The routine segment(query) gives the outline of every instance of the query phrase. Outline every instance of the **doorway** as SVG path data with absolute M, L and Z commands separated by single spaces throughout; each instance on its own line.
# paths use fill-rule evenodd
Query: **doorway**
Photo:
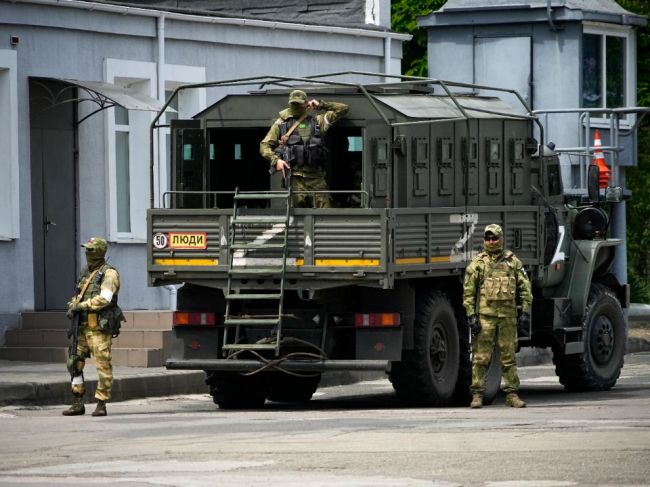
M 77 172 L 76 143 L 77 139 L 76 120 L 76 88 L 64 83 L 51 80 L 29 79 L 30 114 L 32 219 L 33 239 L 35 310 L 51 311 L 66 309 L 66 304 L 74 292 L 77 273 Z

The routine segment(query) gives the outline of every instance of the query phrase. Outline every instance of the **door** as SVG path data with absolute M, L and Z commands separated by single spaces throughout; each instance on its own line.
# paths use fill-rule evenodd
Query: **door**
M 75 133 L 73 113 L 75 103 L 51 104 L 52 98 L 43 96 L 45 88 L 42 82 L 32 82 L 30 84 L 30 101 L 31 123 L 30 129 L 31 147 L 32 198 L 33 220 L 35 308 L 39 310 L 63 310 L 73 293 L 77 274 L 77 257 L 79 248 L 77 242 L 76 216 L 77 186 L 75 148 Z M 74 93 L 70 91 L 60 91 L 65 85 L 52 82 L 47 85 L 50 92 L 72 97 Z
M 528 104 L 532 106 L 531 81 L 531 38 L 526 36 L 518 37 L 475 37 L 474 42 L 474 81 L 477 84 L 517 90 Z M 524 112 L 522 105 L 515 95 L 491 91 L 486 91 L 481 94 L 499 97 L 518 111 Z

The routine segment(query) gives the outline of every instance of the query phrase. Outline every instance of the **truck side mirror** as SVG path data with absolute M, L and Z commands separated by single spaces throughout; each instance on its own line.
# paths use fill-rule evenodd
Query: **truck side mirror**
M 589 164 L 587 178 L 587 189 L 589 200 L 593 202 L 598 202 L 600 194 L 599 193 L 599 175 L 600 171 L 598 167 L 594 164 Z

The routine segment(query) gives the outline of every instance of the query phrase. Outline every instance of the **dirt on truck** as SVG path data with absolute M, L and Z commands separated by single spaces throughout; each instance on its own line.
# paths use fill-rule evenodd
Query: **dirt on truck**
M 437 406 L 469 404 L 471 338 L 461 301 L 463 273 L 468 263 L 482 248 L 484 226 L 495 222 L 503 227 L 506 247 L 516 252 L 531 279 L 534 295 L 530 329 L 519 337 L 519 347 L 551 347 L 558 378 L 567 390 L 602 390 L 614 387 L 623 365 L 629 292 L 627 284 L 618 280 L 610 268 L 617 252 L 625 252 L 620 239 L 608 238 L 608 211 L 617 201 L 604 202 L 598 188 L 598 169 L 589 167 L 589 191 L 569 196 L 563 189 L 559 155 L 544 140 L 544 128 L 520 96 L 521 106 L 511 107 L 499 98 L 475 94 L 486 87 L 427 79 L 397 77 L 395 82 L 350 83 L 330 78 L 264 78 L 186 85 L 173 92 L 211 87 L 224 88 L 251 85 L 251 92 L 228 95 L 191 119 L 171 121 L 171 190 L 164 194 L 160 206 L 148 209 L 148 278 L 151 286 L 181 284 L 174 316 L 174 352 L 166 368 L 204 370 L 210 394 L 221 408 L 258 407 L 266 401 L 306 402 L 313 396 L 325 371 L 385 370 L 403 404 Z M 346 103 L 350 111 L 326 133 L 327 158 L 325 166 L 333 208 L 293 208 L 290 188 L 259 153 L 259 145 L 293 89 L 304 90 L 310 98 Z M 485 399 L 489 403 L 499 390 L 500 366 L 493 356 Z M 157 131 L 162 110 L 151 127 Z M 489 87 L 508 95 L 516 92 Z

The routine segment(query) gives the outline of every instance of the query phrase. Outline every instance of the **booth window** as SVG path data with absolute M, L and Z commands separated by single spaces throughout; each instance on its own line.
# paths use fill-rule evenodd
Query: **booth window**
M 628 78 L 629 42 L 627 33 L 599 33 L 587 31 L 583 34 L 582 43 L 582 108 L 617 108 L 629 104 L 628 95 L 630 91 L 628 86 L 629 82 Z

